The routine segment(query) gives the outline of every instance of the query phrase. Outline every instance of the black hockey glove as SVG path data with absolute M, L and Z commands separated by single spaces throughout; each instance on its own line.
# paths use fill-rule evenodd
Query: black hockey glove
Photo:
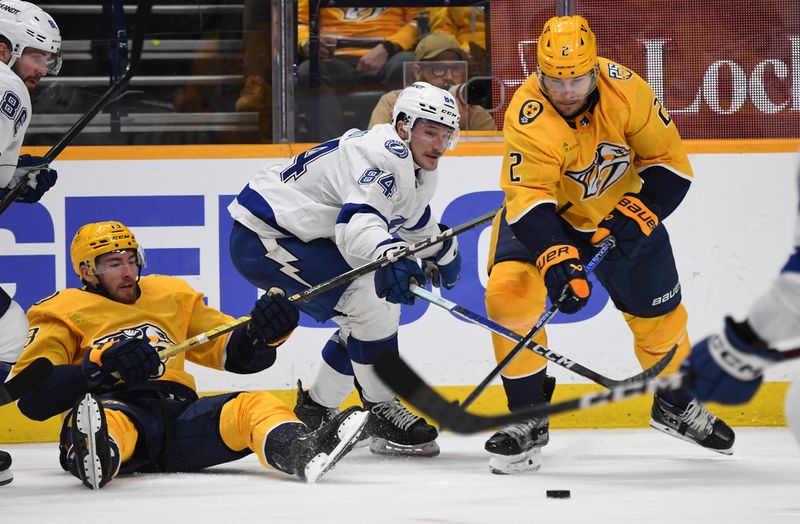
M 109 385 L 115 384 L 118 380 L 112 373 L 118 373 L 122 381 L 127 385 L 134 385 L 145 381 L 159 373 L 161 365 L 157 351 L 146 341 L 139 338 L 128 338 L 120 341 L 108 342 L 101 346 L 93 347 L 86 353 L 81 365 L 81 369 L 84 376 L 88 381 L 96 384 Z
M 647 198 L 642 195 L 631 193 L 627 193 L 615 206 L 613 210 L 598 224 L 598 228 L 590 242 L 597 247 L 609 236 L 613 236 L 616 242 L 615 247 L 607 255 L 608 259 L 612 261 L 627 257 L 635 257 L 643 244 L 659 224 L 660 206 L 650 204 Z
M 247 328 L 247 334 L 253 343 L 262 342 L 271 346 L 279 345 L 286 340 L 297 326 L 299 321 L 299 313 L 297 308 L 285 298 L 282 292 L 265 293 L 257 300 L 253 309 L 250 314 L 251 320 Z
M 558 310 L 568 314 L 573 314 L 580 310 L 588 301 L 591 291 L 591 284 L 588 280 L 579 256 L 578 250 L 575 246 L 568 244 L 551 245 L 537 258 L 536 265 L 543 277 L 551 303 L 555 304 L 562 299 Z

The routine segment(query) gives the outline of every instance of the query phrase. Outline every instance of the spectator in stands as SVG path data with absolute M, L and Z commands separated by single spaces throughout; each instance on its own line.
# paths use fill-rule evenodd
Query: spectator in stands
M 322 8 L 319 15 L 320 39 L 320 76 L 323 84 L 335 84 L 360 82 L 366 79 L 379 82 L 394 87 L 402 87 L 402 62 L 412 60 L 412 51 L 418 37 L 416 19 L 419 10 L 410 8 Z M 308 0 L 299 0 L 298 5 L 298 44 L 301 57 L 310 57 L 310 42 Z M 299 65 L 300 86 L 307 84 L 309 64 L 307 60 Z
M 469 72 L 471 76 L 489 74 L 487 67 L 488 63 L 486 49 L 487 48 L 485 26 L 485 6 L 473 6 L 471 7 L 443 7 L 430 9 L 430 23 L 432 32 L 446 32 L 454 36 L 463 50 L 467 53 L 469 60 Z
M 467 55 L 453 36 L 444 32 L 436 32 L 430 34 L 421 40 L 415 50 L 415 63 L 411 66 L 413 75 L 409 82 L 424 81 L 443 89 L 449 89 L 465 82 L 467 77 L 466 59 Z M 497 130 L 494 118 L 485 108 L 474 104 L 468 105 L 457 96 L 460 113 L 460 129 L 490 131 Z M 399 89 L 384 94 L 374 109 L 368 127 L 378 124 L 392 122 L 392 110 L 401 90 Z
M 414 59 L 412 51 L 418 38 L 417 21 L 419 9 L 405 8 L 322 8 L 319 14 L 320 41 L 319 50 L 319 89 L 308 90 L 311 85 L 310 71 L 311 59 L 301 62 L 298 69 L 298 102 L 301 115 L 305 115 L 299 126 L 300 133 L 307 131 L 311 133 L 310 139 L 325 140 L 342 134 L 346 129 L 343 117 L 342 105 L 338 97 L 354 91 L 366 90 L 370 84 L 378 84 L 372 88 L 380 90 L 400 88 L 403 84 L 403 63 Z M 298 5 L 298 45 L 301 59 L 310 57 L 309 0 L 299 0 Z

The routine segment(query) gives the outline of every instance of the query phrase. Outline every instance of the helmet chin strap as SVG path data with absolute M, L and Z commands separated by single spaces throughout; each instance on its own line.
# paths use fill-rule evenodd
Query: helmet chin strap
M 402 125 L 407 137 L 406 139 L 403 139 L 403 141 L 408 148 L 411 155 L 412 161 L 414 168 L 416 174 L 421 167 L 414 158 L 413 153 L 411 146 L 411 131 L 408 126 L 408 121 L 406 120 L 400 125 Z
M 408 117 L 406 117 L 406 119 L 402 121 L 401 125 L 403 130 L 405 131 L 406 137 L 403 141 L 408 148 L 411 149 L 411 130 L 409 127 Z

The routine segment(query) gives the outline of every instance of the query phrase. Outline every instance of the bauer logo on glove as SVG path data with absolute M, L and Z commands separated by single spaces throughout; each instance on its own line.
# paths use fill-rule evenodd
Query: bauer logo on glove
M 609 259 L 613 261 L 626 257 L 634 257 L 639 251 L 642 245 L 650 236 L 660 223 L 658 216 L 661 210 L 659 206 L 649 203 L 645 196 L 628 193 L 617 203 L 612 211 L 599 223 L 596 231 L 590 240 L 593 245 L 598 246 L 609 237 L 614 237 L 616 246 L 609 255 Z

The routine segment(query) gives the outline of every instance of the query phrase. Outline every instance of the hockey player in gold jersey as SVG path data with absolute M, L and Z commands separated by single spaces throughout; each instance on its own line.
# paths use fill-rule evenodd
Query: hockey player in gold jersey
M 237 392 L 198 398 L 193 377 L 184 368 L 186 360 L 215 369 L 242 374 L 259 372 L 273 365 L 277 348 L 297 326 L 298 310 L 280 294 L 264 294 L 255 304 L 249 324 L 161 363 L 157 352 L 232 320 L 229 316 L 205 305 L 203 295 L 178 278 L 159 275 L 139 276 L 145 265 L 144 252 L 131 231 L 121 222 L 104 222 L 85 225 L 75 234 L 70 251 L 73 267 L 85 286 L 81 289 L 65 289 L 36 303 L 28 312 L 30 330 L 27 344 L 12 373 L 17 373 L 41 356 L 53 362 L 54 370 L 48 381 L 18 403 L 23 414 L 37 421 L 66 412 L 60 440 L 61 464 L 90 488 L 99 489 L 119 472 L 156 471 L 193 471 L 238 459 L 254 452 L 262 463 L 313 483 L 354 445 L 368 414 L 351 409 L 313 433 L 295 417 L 290 407 L 268 392 Z
M 676 344 L 679 349 L 664 374 L 676 371 L 691 348 L 686 329 L 687 315 L 681 301 L 680 284 L 668 236 L 662 221 L 676 209 L 690 187 L 693 173 L 674 122 L 648 84 L 629 68 L 598 56 L 595 38 L 586 20 L 580 16 L 552 17 L 545 25 L 537 47 L 538 71 L 519 87 L 506 111 L 504 126 L 505 151 L 499 184 L 505 192 L 504 208 L 493 224 L 486 303 L 491 319 L 525 335 L 545 309 L 547 296 L 554 303 L 565 291 L 568 297 L 559 310 L 573 315 L 588 302 L 592 288 L 583 267 L 609 235 L 615 238 L 616 246 L 594 272 L 634 334 L 634 352 L 644 369 L 652 365 Z M 683 391 L 655 397 L 650 426 L 726 455 L 732 452 L 734 432 Z M 548 442 L 548 422 L 545 418 L 502 428 L 486 442 L 492 472 L 509 473 L 540 468 L 540 448 Z M 511 411 L 548 400 L 555 383 L 545 375 L 546 360 L 531 352 L 522 352 L 501 375 Z M 499 362 L 514 344 L 494 335 L 493 344 Z M 546 335 L 542 330 L 536 341 L 546 345 Z

